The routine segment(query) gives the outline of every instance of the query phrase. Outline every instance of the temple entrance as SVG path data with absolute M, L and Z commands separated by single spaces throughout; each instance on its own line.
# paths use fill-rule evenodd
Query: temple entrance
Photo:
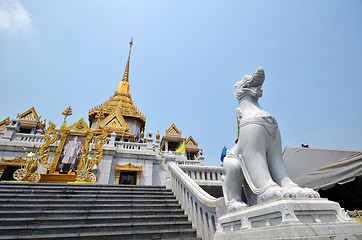
M 14 172 L 18 169 L 20 168 L 17 166 L 6 166 L 2 175 L 1 174 L 1 178 L 0 180 L 3 181 L 15 181 L 15 179 L 13 177 Z
M 135 185 L 140 185 L 140 181 L 143 168 L 143 166 L 136 166 L 130 163 L 123 165 L 116 165 L 115 172 L 116 170 L 116 177 L 115 184 Z
M 122 171 L 120 175 L 120 184 L 131 185 L 136 185 L 136 181 L 137 173 L 136 171 Z

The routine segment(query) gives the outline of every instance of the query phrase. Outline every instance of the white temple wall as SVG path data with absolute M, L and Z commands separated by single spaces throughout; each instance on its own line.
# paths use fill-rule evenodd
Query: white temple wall
M 98 170 L 97 175 L 96 173 L 98 179 L 97 183 L 102 184 L 114 184 L 115 178 L 115 176 L 113 181 L 112 183 L 110 178 L 111 174 L 112 164 L 113 156 L 111 155 L 104 155 L 98 166 Z
M 154 162 L 153 165 L 152 186 L 160 186 L 165 185 L 166 173 L 162 166 L 161 168 L 162 163 L 158 162 Z

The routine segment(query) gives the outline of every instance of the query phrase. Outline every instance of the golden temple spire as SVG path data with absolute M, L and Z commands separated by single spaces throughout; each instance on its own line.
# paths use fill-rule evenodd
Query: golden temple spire
M 118 88 L 117 92 L 120 93 L 129 94 L 129 64 L 130 60 L 131 48 L 133 44 L 133 40 L 131 37 L 130 43 L 130 47 L 129 52 L 128 59 L 125 70 L 122 81 L 120 83 L 118 87 Z

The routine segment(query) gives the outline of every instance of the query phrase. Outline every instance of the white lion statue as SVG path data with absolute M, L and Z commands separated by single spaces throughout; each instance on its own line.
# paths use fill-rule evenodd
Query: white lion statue
M 239 108 L 237 108 L 237 113 L 239 124 L 239 139 L 235 146 L 228 151 L 223 164 L 225 175 L 223 178 L 223 189 L 225 202 L 230 212 L 241 210 L 248 206 L 259 204 L 279 199 L 288 198 L 292 199 L 311 198 L 319 198 L 319 194 L 314 190 L 300 187 L 295 183 L 291 179 L 284 164 L 282 156 L 281 137 L 277 122 L 274 117 L 264 110 L 259 105 L 258 100 L 262 95 L 262 85 L 265 79 L 264 71 L 260 66 L 252 76 L 245 75 L 242 80 L 236 83 L 235 88 L 235 95 L 239 102 Z M 247 199 L 247 204 L 242 201 L 242 188 Z

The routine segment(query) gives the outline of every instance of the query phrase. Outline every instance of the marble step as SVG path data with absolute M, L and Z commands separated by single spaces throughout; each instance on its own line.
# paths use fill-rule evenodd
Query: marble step
M 170 215 L 184 215 L 184 212 L 179 206 L 178 209 L 171 209 L 167 208 L 163 209 L 136 209 L 130 208 L 122 210 L 76 210 L 72 209 L 71 211 L 67 210 L 63 210 L 47 211 L 49 210 L 39 211 L 24 210 L 16 211 L 0 211 L 0 220 L 6 218 L 18 218 L 22 217 L 27 218 L 29 217 L 44 218 L 46 217 L 50 219 L 52 218 L 69 217 L 79 217 L 86 216 L 90 217 L 95 216 L 137 216 L 146 215 L 151 216 Z
M 201 240 L 201 238 L 196 237 L 196 230 L 192 229 L 174 229 L 170 229 L 162 230 L 141 230 L 125 231 L 103 232 L 92 232 L 74 233 L 58 234 L 54 234 L 34 235 L 31 231 L 27 231 L 23 232 L 17 236 L 1 236 L 0 234 L 2 240 L 23 239 L 76 239 L 99 240 L 117 240 L 121 239 L 130 240 L 137 240 L 150 239 L 154 240 L 158 239 L 177 240 Z
M 144 230 L 155 230 L 153 231 L 172 229 L 176 230 L 189 229 L 191 228 L 191 222 L 185 221 L 172 222 L 165 220 L 167 221 L 156 223 L 152 222 L 144 223 L 146 222 L 118 223 L 86 224 L 56 225 L 42 225 L 36 226 L 37 225 L 22 226 L 0 226 L 0 230 L 1 234 L 5 236 L 10 235 L 19 235 L 23 232 L 27 231 L 31 231 L 31 235 L 38 235 L 51 234 L 55 232 L 58 234 L 64 234 L 70 232 L 74 233 L 91 232 L 110 232 L 121 231 Z
M 45 184 L 23 183 L 0 183 L 0 239 L 112 239 L 196 239 L 200 240 L 184 212 L 172 192 L 162 186 L 87 185 L 69 184 Z
M 11 199 L 0 199 L 0 206 L 3 206 L 7 204 L 13 204 L 15 203 L 21 205 L 25 205 L 30 206 L 33 204 L 42 204 L 49 205 L 47 204 L 68 205 L 89 205 L 112 204 L 120 204 L 118 205 L 125 204 L 154 204 L 152 205 L 158 204 L 162 205 L 165 204 L 169 204 L 178 203 L 176 199 L 149 199 L 145 200 L 139 199 L 97 199 L 71 199 L 63 198 L 53 199 L 55 198 L 49 199 L 22 199 L 15 198 Z
M 93 200 L 131 200 L 136 201 L 140 200 L 147 201 L 164 201 L 175 200 L 175 197 L 172 195 L 140 195 L 142 194 L 136 195 L 98 195 L 84 195 L 78 194 L 80 195 L 60 194 L 28 194 L 24 193 L 20 194 L 0 194 L 2 202 L 4 202 L 7 200 L 18 199 L 23 201 L 24 199 L 29 200 L 42 200 L 63 199 L 76 200 L 80 199 L 84 199 L 88 201 Z
M 157 190 L 153 190 L 146 189 L 134 191 L 132 189 L 118 190 L 83 190 L 63 189 L 57 190 L 35 189 L 12 189 L 10 188 L 6 189 L 0 188 L 0 195 L 5 194 L 27 194 L 31 195 L 52 194 L 57 194 L 80 195 L 108 195 L 112 196 L 127 195 L 135 195 L 135 196 L 139 195 L 162 196 L 173 196 L 173 193 L 171 191 Z
M 152 216 L 148 215 L 140 215 L 138 216 L 93 216 L 71 217 L 63 217 L 53 218 L 43 217 L 39 218 L 35 217 L 4 218 L 0 218 L 1 221 L 0 226 L 35 226 L 58 225 L 86 224 L 94 224 L 117 223 L 130 223 L 134 222 L 141 223 L 157 223 L 164 222 L 167 218 L 167 221 L 173 222 L 188 221 L 188 217 L 185 215 L 156 215 Z
M 5 182 L 0 182 L 0 189 L 10 188 L 15 189 L 45 189 L 54 190 L 61 189 L 84 190 L 104 190 L 102 189 L 111 190 L 122 190 L 131 189 L 135 191 L 142 190 L 146 189 L 152 191 L 154 190 L 159 191 L 157 190 L 172 191 L 164 187 L 166 186 L 150 186 L 128 185 L 117 185 L 95 184 L 73 184 L 59 183 L 55 184 L 49 183 L 27 183 Z
M 181 209 L 180 205 L 177 203 L 149 204 L 145 204 L 141 202 L 140 203 L 120 204 L 93 204 L 85 205 L 77 204 L 79 205 L 69 204 L 70 205 L 64 204 L 45 204 L 47 205 L 41 204 L 16 204 L 18 203 L 10 204 L 0 204 L 0 213 L 4 213 L 10 211 L 22 211 L 26 210 L 39 211 L 43 212 L 44 211 L 57 211 L 62 210 L 67 211 L 80 210 L 84 211 L 91 210 L 127 210 L 129 209 L 146 210 L 179 209 Z M 1 219 L 1 214 L 0 217 Z
M 161 201 L 172 200 L 176 200 L 175 196 L 171 195 L 143 195 L 139 194 L 135 195 L 131 194 L 131 195 L 126 194 L 122 195 L 109 195 L 103 194 L 105 195 L 84 195 L 78 194 L 80 195 L 60 194 L 28 194 L 24 193 L 18 194 L 0 194 L 1 199 L 4 202 L 15 198 L 21 200 L 27 199 L 28 200 L 33 200 L 37 199 L 40 200 L 63 199 L 76 200 L 81 199 L 85 199 L 89 201 L 92 200 L 115 200 L 124 199 L 136 201 L 140 200 L 147 201 L 155 201 L 159 200 Z

